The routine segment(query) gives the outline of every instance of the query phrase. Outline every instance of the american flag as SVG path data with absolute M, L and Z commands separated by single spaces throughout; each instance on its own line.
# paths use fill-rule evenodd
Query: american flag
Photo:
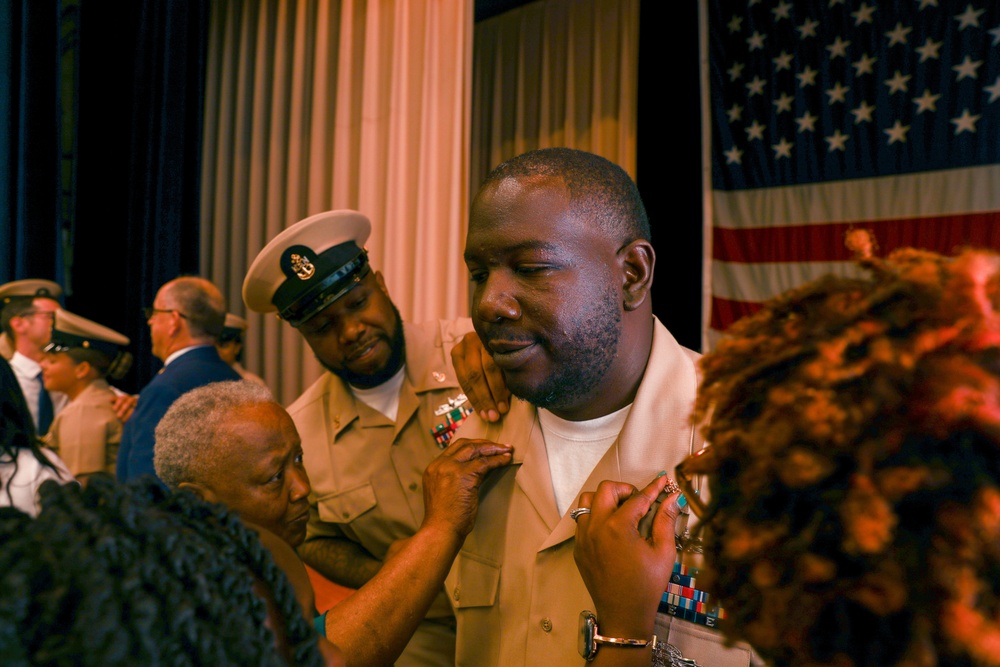
M 1000 2 L 993 0 L 798 1 L 778 0 L 708 0 L 702 4 L 708 18 L 711 173 L 709 228 L 711 295 L 707 344 L 736 319 L 755 311 L 761 301 L 822 274 L 852 272 L 843 234 L 852 226 L 872 229 L 882 254 L 909 245 L 948 253 L 963 244 L 1000 248 Z

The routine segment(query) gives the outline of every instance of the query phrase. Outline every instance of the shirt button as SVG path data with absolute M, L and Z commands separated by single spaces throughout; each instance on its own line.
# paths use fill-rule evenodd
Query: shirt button
M 350 517 L 350 513 L 348 512 L 343 512 L 342 515 L 344 519 L 349 519 Z
M 409 485 L 409 489 L 414 492 L 417 491 L 419 487 L 417 483 L 414 482 Z
M 457 585 L 454 589 L 453 594 L 453 599 L 457 601 L 460 599 L 460 590 L 458 586 Z
M 540 624 L 544 632 L 551 632 L 552 628 L 552 624 L 550 619 L 546 617 L 542 619 Z

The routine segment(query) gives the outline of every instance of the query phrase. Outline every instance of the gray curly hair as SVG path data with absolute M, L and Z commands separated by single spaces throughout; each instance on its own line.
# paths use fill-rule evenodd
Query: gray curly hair
M 244 407 L 276 402 L 268 388 L 253 382 L 240 380 L 212 383 L 192 390 L 184 394 L 173 403 L 155 429 L 154 466 L 158 476 L 170 489 L 177 489 L 181 483 L 201 479 L 201 467 L 210 459 L 203 454 L 210 448 L 227 442 L 231 437 L 224 428 L 234 411 Z

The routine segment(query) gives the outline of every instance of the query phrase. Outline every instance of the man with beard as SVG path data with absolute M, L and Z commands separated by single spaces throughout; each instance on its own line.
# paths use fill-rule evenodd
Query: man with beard
M 368 218 L 354 211 L 341 210 L 314 215 L 284 230 L 261 251 L 250 268 L 242 289 L 248 308 L 260 313 L 275 312 L 300 332 L 327 371 L 288 410 L 302 439 L 305 467 L 312 482 L 307 533 L 299 552 L 304 561 L 332 581 L 357 589 L 377 573 L 394 542 L 413 536 L 424 516 L 422 476 L 426 466 L 447 446 L 455 429 L 470 411 L 451 367 L 449 352 L 458 339 L 472 329 L 470 320 L 405 324 L 390 299 L 381 273 L 371 269 L 363 246 L 371 230 Z M 454 616 L 443 590 L 396 665 L 454 665 Z
M 681 347 L 652 313 L 650 294 L 655 260 L 646 213 L 635 184 L 621 168 L 595 155 L 562 147 L 526 153 L 497 167 L 487 178 L 472 205 L 465 257 L 475 288 L 472 314 L 476 331 L 515 396 L 503 421 L 491 424 L 473 415 L 458 435 L 513 445 L 514 465 L 494 474 L 481 491 L 479 521 L 464 546 L 446 582 L 458 619 L 457 661 L 460 666 L 579 665 L 584 661 L 577 652 L 581 611 L 595 609 L 574 562 L 574 508 L 581 491 L 594 491 L 601 480 L 612 479 L 643 487 L 663 471 L 670 471 L 701 443 L 689 419 L 697 387 L 696 353 Z M 733 661 L 709 629 L 660 615 L 655 632 L 704 665 L 748 665 L 748 653 L 739 650 Z M 631 647 L 610 644 L 601 651 L 643 651 L 649 665 L 652 635 L 633 636 L 613 618 L 597 619 L 602 636 L 636 640 Z

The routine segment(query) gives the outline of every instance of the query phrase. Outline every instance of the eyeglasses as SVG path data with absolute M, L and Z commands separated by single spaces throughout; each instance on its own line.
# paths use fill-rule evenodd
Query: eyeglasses
M 18 315 L 18 317 L 27 318 L 35 317 L 40 315 L 54 321 L 55 315 L 55 311 L 48 311 L 30 310 L 22 313 Z
M 185 319 L 189 319 L 186 315 L 180 311 L 175 309 L 160 309 L 153 307 L 146 307 L 142 309 L 146 320 L 149 320 L 154 314 L 159 313 L 177 313 L 181 317 Z

